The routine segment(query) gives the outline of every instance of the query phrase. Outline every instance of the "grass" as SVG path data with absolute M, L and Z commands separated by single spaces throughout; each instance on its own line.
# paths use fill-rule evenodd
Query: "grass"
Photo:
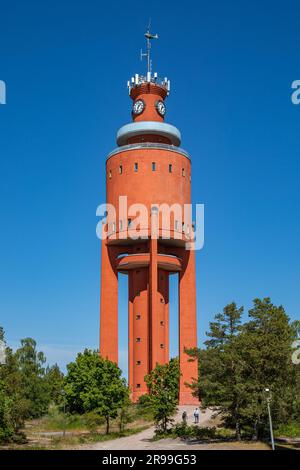
M 275 437 L 279 437 L 296 438 L 300 438 L 300 423 L 290 423 L 286 425 L 281 425 L 275 432 Z
M 66 449 L 79 446 L 85 444 L 92 444 L 117 439 L 123 437 L 129 436 L 140 432 L 148 428 L 148 426 L 141 426 L 128 429 L 121 432 L 112 432 L 108 434 L 93 433 L 79 434 L 66 435 L 65 437 L 61 436 L 55 436 L 43 443 L 30 442 L 25 445 L 19 445 L 11 444 L 10 446 L 6 446 L 7 449 L 14 450 L 53 450 Z
M 138 433 L 148 428 L 151 423 L 148 416 L 144 417 L 141 409 L 136 405 L 132 405 L 129 410 L 129 416 L 127 416 L 127 423 L 124 430 L 120 432 L 119 425 L 119 418 L 110 421 L 110 434 L 105 434 L 106 429 L 105 420 L 94 413 L 89 413 L 82 415 L 64 415 L 55 407 L 50 408 L 48 414 L 39 419 L 32 420 L 27 422 L 24 430 L 27 438 L 27 443 L 12 443 L 4 447 L 16 450 L 30 449 L 35 450 L 56 449 L 79 446 L 83 444 L 91 444 L 119 438 Z M 66 433 L 64 437 L 62 434 L 65 429 Z M 56 436 L 54 433 L 60 433 Z

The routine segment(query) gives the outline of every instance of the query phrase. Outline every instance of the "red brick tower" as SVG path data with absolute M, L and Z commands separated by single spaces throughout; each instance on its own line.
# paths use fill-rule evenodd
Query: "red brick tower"
M 115 207 L 115 217 L 109 212 L 105 228 L 107 235 L 102 242 L 100 342 L 100 354 L 118 363 L 118 272 L 126 273 L 128 277 L 128 330 L 129 384 L 134 402 L 148 391 L 143 378 L 158 363 L 163 364 L 169 362 L 169 276 L 178 273 L 179 281 L 179 352 L 181 373 L 180 386 L 180 404 L 198 403 L 185 383 L 191 383 L 193 377 L 197 378 L 197 362 L 190 362 L 185 350 L 197 346 L 196 319 L 195 252 L 187 249 L 188 233 L 192 233 L 191 213 L 183 211 L 184 205 L 191 203 L 191 163 L 188 154 L 179 147 L 181 139 L 180 132 L 173 126 L 164 122 L 165 112 L 165 100 L 170 90 L 170 83 L 167 79 L 161 80 L 151 72 L 150 39 L 157 38 L 148 31 L 146 35 L 148 47 L 148 71 L 146 76 L 135 75 L 128 84 L 130 97 L 133 101 L 132 114 L 133 122 L 120 128 L 117 135 L 117 148 L 108 155 L 106 163 L 106 183 L 107 203 Z M 135 204 L 143 204 L 147 211 L 136 225 L 136 217 L 141 215 Z M 126 197 L 132 212 L 127 213 L 121 203 Z M 169 228 L 167 221 L 168 210 L 170 206 Z M 155 225 L 157 229 L 157 236 L 153 236 Z

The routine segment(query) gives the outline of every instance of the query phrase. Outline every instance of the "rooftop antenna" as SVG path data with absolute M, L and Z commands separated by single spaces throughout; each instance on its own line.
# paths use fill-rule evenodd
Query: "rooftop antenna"
M 146 37 L 147 41 L 147 52 L 145 53 L 143 53 L 141 49 L 141 60 L 145 57 L 147 58 L 147 76 L 149 75 L 151 76 L 152 65 L 151 56 L 151 40 L 156 39 L 158 39 L 158 35 L 156 33 L 155 35 L 150 32 L 151 26 L 151 19 L 150 17 L 148 27 L 146 33 L 143 35 Z

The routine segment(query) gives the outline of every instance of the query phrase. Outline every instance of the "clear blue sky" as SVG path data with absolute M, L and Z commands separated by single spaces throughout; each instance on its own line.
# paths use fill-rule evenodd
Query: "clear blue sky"
M 192 155 L 193 173 L 193 202 L 205 203 L 205 248 L 197 254 L 197 283 L 199 344 L 203 340 L 210 320 L 227 303 L 234 300 L 248 308 L 255 296 L 270 296 L 275 303 L 282 303 L 292 318 L 300 318 L 299 275 L 300 258 L 299 183 L 300 160 L 299 151 L 300 107 L 291 104 L 291 82 L 300 78 L 299 55 L 300 31 L 298 2 L 244 1 L 187 2 L 155 1 L 145 3 L 84 1 L 25 1 L 1 2 L 0 60 L 0 79 L 7 83 L 7 105 L 0 107 L 0 324 L 4 326 L 9 344 L 15 346 L 21 337 L 32 336 L 46 353 L 50 362 L 56 361 L 63 366 L 85 347 L 98 347 L 99 320 L 100 243 L 95 234 L 97 205 L 105 200 L 105 157 L 115 146 L 116 130 L 130 120 L 131 105 L 126 88 L 126 81 L 133 73 L 144 71 L 145 64 L 139 62 L 139 51 L 144 45 L 143 34 L 150 15 L 154 31 L 161 37 L 153 46 L 153 68 L 171 79 L 172 91 L 167 103 L 167 120 L 182 131 L 182 146 Z M 122 277 L 120 293 L 121 327 L 121 365 L 125 370 L 127 341 L 126 326 L 126 281 Z M 172 352 L 176 353 L 177 329 L 172 321 Z M 171 316 L 176 317 L 176 294 L 172 286 Z

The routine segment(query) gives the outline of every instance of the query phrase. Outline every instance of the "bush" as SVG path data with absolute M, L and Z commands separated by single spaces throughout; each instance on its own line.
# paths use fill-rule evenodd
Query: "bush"
M 91 410 L 91 412 L 86 413 L 83 418 L 84 423 L 87 428 L 92 434 L 96 434 L 99 427 L 105 423 L 105 419 L 95 412 Z
M 293 422 L 295 423 L 293 423 L 288 424 L 279 426 L 277 430 L 275 431 L 275 435 L 278 437 L 284 437 L 295 438 L 299 438 L 300 436 L 300 423 Z
M 172 429 L 172 434 L 176 436 L 177 437 L 186 438 L 209 439 L 215 439 L 217 436 L 217 431 L 215 427 L 212 428 L 195 426 L 194 425 L 190 426 L 189 426 L 182 423 L 175 425 Z

